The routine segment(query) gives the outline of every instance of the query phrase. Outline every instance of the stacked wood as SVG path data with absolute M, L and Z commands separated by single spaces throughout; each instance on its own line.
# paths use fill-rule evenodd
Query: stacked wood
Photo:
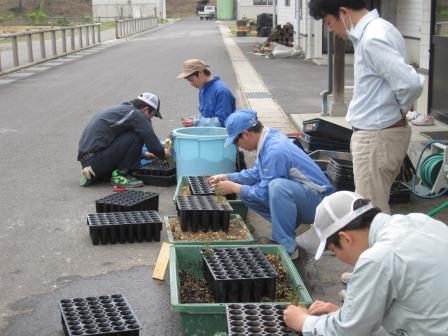
M 291 47 L 293 46 L 294 28 L 294 26 L 289 22 L 282 26 L 278 25 L 277 25 L 273 31 L 269 34 L 268 41 L 271 42 L 275 42 L 286 46 Z

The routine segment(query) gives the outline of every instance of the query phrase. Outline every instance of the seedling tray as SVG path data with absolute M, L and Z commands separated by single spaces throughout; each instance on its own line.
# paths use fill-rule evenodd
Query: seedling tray
M 275 300 L 276 285 L 277 273 L 273 267 L 259 248 L 254 247 L 224 248 L 207 249 L 202 249 L 203 265 L 203 273 L 206 280 L 213 295 L 215 302 L 259 302 L 265 299 Z
M 350 142 L 352 134 L 352 130 L 325 120 L 318 118 L 309 120 L 303 121 L 303 125 L 302 130 L 307 133 L 315 134 L 323 138 L 327 138 L 336 140 L 342 142 Z
M 350 153 L 346 152 L 333 151 L 323 150 L 317 150 L 309 154 L 309 157 L 318 164 L 320 168 L 324 171 L 326 171 L 329 163 L 330 158 L 339 158 L 345 160 L 351 161 L 352 157 Z
M 228 202 L 218 204 L 215 196 L 196 195 L 182 196 L 180 194 L 177 198 L 177 208 L 181 221 L 181 227 L 183 231 L 189 231 L 196 232 L 200 229 L 204 232 L 221 230 L 227 232 L 229 228 L 230 215 L 233 210 Z
M 192 195 L 215 195 L 215 190 L 209 185 L 208 180 L 209 176 L 187 176 L 190 188 L 190 191 Z M 226 199 L 228 200 L 232 200 L 236 199 L 236 194 L 231 194 L 229 195 L 225 195 Z
M 99 243 L 106 244 L 124 243 L 142 242 L 160 241 L 160 235 L 162 228 L 162 220 L 159 214 L 155 211 L 134 211 L 130 212 L 121 212 L 99 213 L 88 214 L 87 219 L 87 225 L 89 226 L 90 236 L 93 244 L 98 245 Z
M 230 304 L 226 305 L 226 314 L 228 330 L 228 336 L 253 335 L 269 335 L 284 336 L 303 335 L 287 327 L 283 318 L 283 313 L 287 306 L 283 304 L 264 304 Z
M 185 336 L 207 336 L 227 332 L 227 324 L 225 312 L 225 304 L 221 303 L 199 304 L 184 304 L 180 302 L 180 292 L 179 271 L 183 271 L 198 278 L 203 278 L 201 249 L 203 249 L 205 245 L 172 245 L 170 248 L 170 277 L 171 307 L 174 312 L 180 313 L 182 329 Z M 280 256 L 282 264 L 286 271 L 286 275 L 292 286 L 300 289 L 300 304 L 308 306 L 313 302 L 291 259 L 283 247 L 279 245 L 251 245 L 258 247 L 265 254 L 274 254 Z M 229 245 L 230 248 L 251 247 L 246 245 Z M 213 244 L 208 247 L 215 248 L 220 246 Z
M 136 178 L 140 180 L 146 185 L 151 185 L 156 186 L 167 187 L 176 184 L 176 174 L 170 175 L 171 176 L 143 174 L 140 171 L 133 174 Z
M 191 193 L 194 195 L 214 195 L 215 193 L 214 188 L 211 187 L 208 182 L 208 177 L 204 176 L 188 176 L 188 181 Z
M 114 294 L 110 296 L 106 295 L 95 297 L 65 299 L 59 300 L 59 306 L 61 313 L 61 321 L 65 336 L 71 336 L 80 335 L 85 336 L 89 335 L 108 336 L 138 336 L 141 328 L 139 323 L 125 297 L 120 294 Z
M 309 153 L 317 150 L 340 151 L 349 152 L 350 150 L 349 145 L 340 143 L 335 141 L 333 142 L 329 141 L 325 141 L 325 139 L 317 138 L 309 135 L 305 133 L 302 133 L 299 140 L 304 150 Z
M 234 199 L 236 200 L 228 200 L 229 203 L 233 210 L 231 213 L 240 215 L 243 220 L 246 220 L 247 216 L 248 210 L 247 206 L 239 199 Z M 180 176 L 173 198 L 173 202 L 176 206 L 177 202 L 176 199 L 178 195 L 183 195 L 183 191 L 185 188 L 189 190 L 189 186 L 188 177 L 186 176 Z
M 176 174 L 176 162 L 172 160 L 165 161 L 161 161 L 157 159 L 156 159 L 154 160 L 153 160 L 149 163 L 143 166 L 139 169 L 139 174 L 145 175 L 160 176 L 171 176 Z
M 246 245 L 254 243 L 254 239 L 240 215 L 236 214 L 230 214 L 230 220 L 235 222 L 236 227 L 247 232 L 247 236 L 246 239 L 234 240 L 218 240 L 208 239 L 203 241 L 195 240 L 175 240 L 171 229 L 169 225 L 168 226 L 170 219 L 179 217 L 175 216 L 165 216 L 164 219 L 169 244 L 195 245 L 204 243 L 208 243 L 216 245 L 229 245 L 244 244 Z M 214 233 L 208 233 L 212 235 Z M 228 235 L 225 236 L 228 237 Z
M 131 190 L 126 190 L 126 191 L 115 193 L 98 200 L 96 200 L 96 213 L 112 212 L 135 211 L 146 211 L 153 210 L 158 211 L 159 201 L 159 194 L 150 192 L 137 191 Z

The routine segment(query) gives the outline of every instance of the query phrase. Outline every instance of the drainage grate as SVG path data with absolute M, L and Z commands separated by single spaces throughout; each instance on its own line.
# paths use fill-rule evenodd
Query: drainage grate
M 246 92 L 245 94 L 247 98 L 252 99 L 273 98 L 272 97 L 272 96 L 269 92 L 263 91 L 259 91 L 255 92 Z

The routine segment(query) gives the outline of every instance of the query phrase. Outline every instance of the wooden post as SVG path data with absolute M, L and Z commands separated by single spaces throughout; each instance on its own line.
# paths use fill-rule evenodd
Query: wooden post
M 346 115 L 347 110 L 347 106 L 344 101 L 345 97 L 345 40 L 334 36 L 334 70 L 333 101 L 330 108 L 330 115 L 334 117 L 341 117 Z

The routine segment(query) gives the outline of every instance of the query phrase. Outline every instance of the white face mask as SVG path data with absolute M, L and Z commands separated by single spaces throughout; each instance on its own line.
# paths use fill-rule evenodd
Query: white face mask
M 340 17 L 342 21 L 346 31 L 347 37 L 350 37 L 348 38 L 352 39 L 354 29 L 354 25 L 353 24 L 350 16 L 348 16 L 350 23 L 350 28 L 348 28 L 342 15 L 340 13 Z

